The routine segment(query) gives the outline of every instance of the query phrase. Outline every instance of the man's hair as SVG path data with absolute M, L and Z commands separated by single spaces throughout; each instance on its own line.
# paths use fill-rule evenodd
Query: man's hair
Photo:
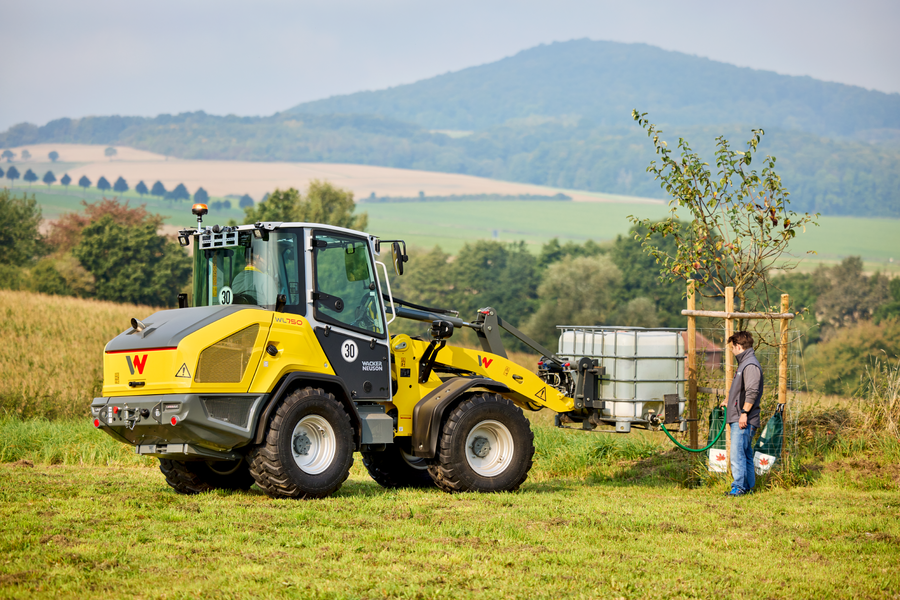
M 727 343 L 730 344 L 734 343 L 740 345 L 745 350 L 753 347 L 753 338 L 752 334 L 746 331 L 738 331 L 732 335 L 727 339 Z

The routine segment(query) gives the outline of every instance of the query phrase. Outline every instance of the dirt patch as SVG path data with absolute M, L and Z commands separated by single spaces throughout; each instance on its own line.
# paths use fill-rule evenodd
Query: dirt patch
M 10 464 L 11 467 L 21 467 L 34 468 L 34 464 L 31 460 L 21 459 L 20 460 Z
M 40 538 L 39 543 L 43 545 L 46 544 L 53 544 L 62 547 L 66 547 L 71 546 L 75 544 L 75 542 L 71 541 L 64 535 L 60 534 L 54 535 L 47 535 Z

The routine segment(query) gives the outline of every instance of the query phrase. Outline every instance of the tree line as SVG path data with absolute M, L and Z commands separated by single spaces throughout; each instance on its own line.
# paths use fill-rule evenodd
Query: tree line
M 179 184 L 169 192 L 161 181 L 157 181 L 149 189 L 142 179 L 135 187 L 134 191 L 141 196 L 148 195 L 171 201 L 192 200 L 199 203 L 210 203 L 209 193 L 201 186 L 192 195 L 183 183 Z M 102 175 L 96 182 L 96 188 L 102 192 L 113 191 L 119 193 L 126 193 L 130 188 L 126 180 L 121 176 L 112 184 Z M 23 180 L 31 184 L 39 180 L 38 176 L 29 168 L 24 175 L 20 175 L 15 166 L 9 166 L 5 172 L 0 166 L 0 178 L 5 177 L 10 180 L 11 185 L 21 176 Z M 254 201 L 247 193 L 238 199 L 238 206 L 243 209 L 254 205 Z M 215 209 L 232 209 L 230 199 L 212 201 L 211 206 Z M 49 169 L 40 180 L 49 187 L 57 181 L 56 175 Z M 94 184 L 87 176 L 83 175 L 76 184 L 86 190 Z M 58 182 L 66 188 L 72 183 L 72 179 L 67 173 Z

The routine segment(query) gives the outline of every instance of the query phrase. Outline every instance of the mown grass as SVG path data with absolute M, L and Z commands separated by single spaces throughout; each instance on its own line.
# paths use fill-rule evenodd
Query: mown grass
M 22 417 L 63 417 L 88 416 L 91 399 L 100 393 L 102 385 L 102 362 L 103 350 L 107 342 L 129 327 L 130 317 L 143 318 L 158 310 L 150 307 L 94 301 L 26 292 L 0 290 L 0 415 L 16 415 Z
M 0 423 L 3 460 L 17 460 L 0 466 L 0 596 L 11 598 L 248 598 L 756 598 L 895 598 L 900 579 L 896 566 L 900 557 L 900 472 L 894 478 L 864 476 L 832 455 L 805 487 L 775 488 L 738 500 L 722 497 L 723 485 L 693 487 L 678 479 L 690 476 L 693 461 L 651 439 L 559 431 L 535 422 L 537 452 L 533 472 L 519 493 L 449 495 L 433 490 L 384 490 L 368 479 L 357 457 L 350 479 L 335 496 L 319 501 L 272 500 L 255 489 L 239 493 L 214 492 L 192 497 L 179 496 L 169 489 L 151 460 L 115 454 L 118 444 L 85 422 L 29 423 L 7 419 Z M 43 442 L 11 454 L 9 439 L 32 439 L 43 430 Z M 885 471 L 892 467 L 875 453 L 854 454 Z M 88 448 L 56 454 L 38 449 L 42 445 Z

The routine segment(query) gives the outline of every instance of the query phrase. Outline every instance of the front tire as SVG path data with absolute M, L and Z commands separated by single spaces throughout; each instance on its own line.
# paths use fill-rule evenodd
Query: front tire
M 353 433 L 348 414 L 332 395 L 320 389 L 310 387 L 293 391 L 279 407 L 271 422 L 264 443 L 250 451 L 250 473 L 258 485 L 270 496 L 289 498 L 323 498 L 337 491 L 348 477 L 353 460 Z
M 452 411 L 443 427 L 437 450 L 437 454 L 429 466 L 429 471 L 438 488 L 448 492 L 478 491 L 483 492 L 516 491 L 526 479 L 532 465 L 534 452 L 533 435 L 528 421 L 520 409 L 509 400 L 496 394 L 480 393 L 471 396 L 460 404 Z
M 255 481 L 250 474 L 248 463 L 244 458 L 236 461 L 182 461 L 160 458 L 160 470 L 164 475 L 169 486 L 179 493 L 188 495 L 202 493 L 216 489 L 237 490 L 249 490 Z
M 398 443 L 388 445 L 384 451 L 376 452 L 362 452 L 363 463 L 372 479 L 382 486 L 389 489 L 404 488 L 420 488 L 433 487 L 435 484 L 428 470 L 428 461 L 414 456 L 404 451 Z

